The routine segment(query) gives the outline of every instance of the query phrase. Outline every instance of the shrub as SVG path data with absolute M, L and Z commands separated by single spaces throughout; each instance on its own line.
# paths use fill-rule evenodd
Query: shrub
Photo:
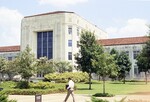
M 0 83 L 0 87 L 3 88 L 14 88 L 16 85 L 16 83 L 12 81 L 2 81 L 4 82 Z
M 92 96 L 99 97 L 113 97 L 114 95 L 113 94 L 105 93 L 97 93 Z
M 50 74 L 52 73 L 45 75 L 45 79 L 49 81 L 54 81 L 58 83 L 64 83 L 68 82 L 68 78 L 71 77 L 73 81 L 77 83 L 82 82 L 87 82 L 88 81 L 88 77 L 89 77 L 87 73 L 83 72 L 85 73 L 81 72 L 73 72 L 75 73 L 71 72 L 68 72 L 64 73 L 56 73 Z
M 64 92 L 67 91 L 63 88 L 60 88 L 56 89 L 49 89 L 45 90 L 33 89 L 21 89 L 23 90 L 17 89 L 5 90 L 5 93 L 11 95 L 31 95 L 42 94 L 40 95 L 45 94 L 58 93 Z M 1 102 L 1 101 L 0 100 L 0 102 Z
M 91 100 L 93 102 L 109 102 L 109 101 L 101 99 L 98 99 L 94 97 L 92 97 Z
M 45 82 L 40 82 L 36 83 L 30 83 L 30 88 L 39 89 L 50 89 L 55 88 L 55 83 Z
M 20 81 L 19 83 L 18 81 L 16 88 L 24 89 L 28 89 L 30 86 L 29 87 L 29 82 L 27 81 Z
M 0 97 L 0 102 L 18 102 L 15 100 L 8 100 L 8 96 L 6 94 L 2 93 L 0 93 L 1 94 Z

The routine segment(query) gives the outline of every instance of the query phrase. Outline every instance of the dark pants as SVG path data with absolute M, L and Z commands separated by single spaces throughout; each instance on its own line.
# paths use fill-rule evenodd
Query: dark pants
M 65 102 L 67 101 L 71 93 L 72 99 L 73 97 L 73 102 L 75 102 L 74 94 L 74 90 L 68 90 L 67 93 L 66 97 L 64 101 Z

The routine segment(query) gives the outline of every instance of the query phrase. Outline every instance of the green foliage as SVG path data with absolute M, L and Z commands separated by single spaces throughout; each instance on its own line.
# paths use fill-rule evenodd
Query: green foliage
M 55 62 L 55 68 L 57 72 L 62 73 L 67 72 L 65 71 L 69 72 L 72 72 L 73 68 L 73 66 L 69 63 L 71 62 L 62 61 L 58 61 L 60 62 Z
M 18 102 L 15 100 L 8 100 L 8 95 L 4 94 L 5 93 L 0 93 L 0 102 Z
M 22 89 L 26 89 L 30 88 L 29 83 L 28 81 L 20 81 L 19 83 L 18 81 L 16 88 Z
M 91 97 L 91 101 L 94 102 L 109 102 L 109 101 L 101 99 L 98 99 L 94 97 Z
M 16 85 L 16 83 L 11 81 L 3 81 L 3 83 L 0 83 L 0 87 L 3 88 L 14 88 Z
M 105 78 L 108 76 L 113 75 L 117 75 L 117 68 L 116 64 L 114 60 L 114 57 L 111 55 L 107 53 L 101 53 L 103 54 L 98 54 L 94 57 L 96 58 L 92 60 L 93 67 L 94 66 L 97 70 L 97 74 L 98 74 L 102 77 L 103 81 L 103 93 L 105 93 Z
M 105 93 L 97 93 L 92 96 L 99 97 L 113 97 L 114 95 L 113 94 Z
M 81 72 L 73 72 L 75 73 L 71 72 L 68 72 L 64 73 L 52 73 L 51 75 L 51 73 L 44 76 L 46 79 L 46 80 L 58 82 L 56 83 L 64 83 L 68 82 L 68 79 L 70 76 L 75 83 L 82 82 L 87 82 L 88 80 L 88 74 L 84 72 L 85 73 Z
M 125 52 L 121 52 L 118 58 L 118 59 L 117 63 L 119 68 L 118 75 L 118 76 L 120 80 L 123 79 L 124 79 L 124 83 L 125 85 L 125 80 L 126 74 L 130 71 L 131 67 L 131 63 L 129 57 L 128 56 Z
M 16 72 L 18 71 L 17 68 L 17 59 L 12 59 L 14 60 L 7 60 L 6 65 L 6 72 L 8 75 L 10 80 L 12 80 L 14 75 L 15 75 L 19 74 Z
M 146 85 L 147 83 L 147 73 L 149 73 L 150 67 L 150 36 L 149 34 L 149 39 L 146 43 L 146 44 L 142 50 L 142 52 L 138 55 L 137 60 L 137 65 L 140 73 L 141 72 L 145 72 L 145 75 L 146 79 L 145 77 L 146 81 Z
M 36 65 L 36 69 L 37 73 L 41 73 L 45 74 L 52 73 L 56 70 L 54 70 L 53 60 L 49 60 L 45 57 L 41 57 L 40 59 L 37 59 L 36 63 L 35 67 Z
M 2 79 L 0 79 L 1 80 L 3 80 L 3 75 L 6 71 L 6 60 L 4 58 L 0 57 L 0 72 L 2 75 Z
M 58 88 L 56 89 L 49 89 L 45 90 L 33 89 L 20 89 L 22 90 L 18 89 L 6 90 L 5 93 L 11 95 L 31 95 L 42 94 L 46 94 L 59 93 L 67 91 L 63 88 Z
M 91 83 L 90 85 L 91 81 L 91 73 L 96 72 L 96 69 L 93 67 L 92 62 L 91 60 L 93 59 L 95 54 L 95 50 L 97 50 L 97 46 L 98 44 L 96 43 L 96 39 L 94 35 L 95 34 L 87 31 L 83 31 L 80 38 L 79 45 L 80 49 L 79 50 L 79 54 L 78 52 L 75 56 L 76 61 L 77 59 L 78 68 L 82 68 L 80 70 L 84 72 L 87 72 L 89 75 L 89 89 L 91 89 Z
M 45 82 L 40 82 L 36 83 L 30 83 L 30 88 L 39 89 L 50 89 L 55 88 L 55 83 Z
M 18 64 L 17 63 L 18 68 L 18 72 L 21 76 L 22 78 L 28 81 L 31 76 L 34 75 L 35 71 L 35 66 L 34 68 L 35 62 L 34 63 L 35 59 L 34 56 L 31 52 L 31 50 L 28 45 L 25 50 L 22 52 L 20 54 L 17 58 Z

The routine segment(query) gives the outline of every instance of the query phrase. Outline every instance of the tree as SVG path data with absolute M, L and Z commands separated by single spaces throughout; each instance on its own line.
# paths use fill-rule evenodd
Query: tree
M 149 39 L 146 43 L 146 44 L 143 49 L 141 53 L 138 55 L 137 60 L 137 64 L 139 71 L 140 72 L 144 72 L 145 73 L 146 85 L 147 83 L 147 73 L 149 73 L 150 67 L 150 34 L 149 37 L 148 35 Z
M 119 52 L 113 48 L 112 50 L 111 48 L 110 55 L 114 56 L 114 61 L 116 62 L 117 68 L 119 68 L 117 64 L 118 62 Z M 116 80 L 117 78 L 117 76 L 115 75 L 110 75 L 110 78 L 112 78 L 112 80 Z M 119 69 L 118 70 L 119 72 Z
M 0 57 L 0 72 L 2 76 L 1 80 L 3 80 L 4 75 L 6 71 L 6 60 L 5 59 Z
M 36 67 L 37 73 L 41 73 L 46 74 L 51 73 L 55 71 L 54 68 L 53 60 L 49 60 L 45 57 L 40 57 L 40 59 L 37 59 L 36 63 Z
M 58 61 L 60 62 L 55 62 L 55 68 L 57 72 L 62 73 L 67 72 L 65 71 L 72 72 L 73 68 L 71 64 L 69 63 L 71 62 L 62 61 Z
M 6 63 L 6 72 L 8 75 L 10 80 L 12 80 L 13 76 L 18 74 L 17 71 L 17 60 L 15 59 L 11 60 L 7 60 Z
M 78 52 L 75 56 L 76 61 L 77 59 L 77 63 L 80 67 L 83 72 L 87 72 L 89 76 L 89 89 L 91 89 L 91 74 L 97 70 L 93 67 L 92 62 L 93 57 L 94 59 L 94 53 L 92 52 L 95 52 L 96 46 L 97 45 L 96 40 L 94 35 L 95 34 L 87 31 L 83 31 L 81 35 L 80 42 L 79 40 L 79 45 L 80 49 L 79 50 L 79 54 Z
M 17 58 L 18 62 L 17 66 L 18 64 L 18 73 L 22 75 L 20 76 L 27 81 L 29 81 L 29 78 L 35 74 L 35 65 L 34 67 L 35 63 L 35 59 L 34 56 L 31 52 L 31 50 L 28 45 L 25 50 L 21 52 L 19 56 Z
M 145 73 L 145 77 L 146 83 L 147 85 L 147 74 L 149 71 L 149 63 L 147 63 L 147 57 L 144 57 L 142 52 L 137 56 L 136 60 L 137 58 L 137 64 L 139 72 L 144 72 Z
M 103 94 L 105 94 L 105 81 L 107 76 L 113 75 L 117 75 L 117 66 L 115 60 L 114 62 L 114 57 L 111 55 L 107 53 L 103 53 L 101 54 L 97 54 L 95 58 L 95 59 L 92 60 L 93 67 L 94 66 L 97 70 L 97 74 L 98 74 L 102 77 L 103 83 Z
M 131 67 L 131 63 L 128 56 L 125 52 L 121 52 L 118 58 L 117 64 L 119 68 L 119 73 L 118 71 L 119 76 L 118 74 L 119 79 L 123 79 L 123 83 L 125 84 L 125 80 L 126 74 L 130 71 Z

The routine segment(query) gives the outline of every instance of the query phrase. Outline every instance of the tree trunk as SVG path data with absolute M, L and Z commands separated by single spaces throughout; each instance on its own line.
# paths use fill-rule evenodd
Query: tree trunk
M 146 85 L 147 83 L 147 73 L 145 71 L 145 75 Z
M 99 79 L 98 80 L 100 81 L 101 76 L 99 75 L 98 74 Z
M 89 90 L 91 90 L 91 73 L 89 73 Z
M 103 94 L 105 94 L 105 77 L 103 75 Z
M 124 76 L 123 84 L 125 84 L 125 73 Z

